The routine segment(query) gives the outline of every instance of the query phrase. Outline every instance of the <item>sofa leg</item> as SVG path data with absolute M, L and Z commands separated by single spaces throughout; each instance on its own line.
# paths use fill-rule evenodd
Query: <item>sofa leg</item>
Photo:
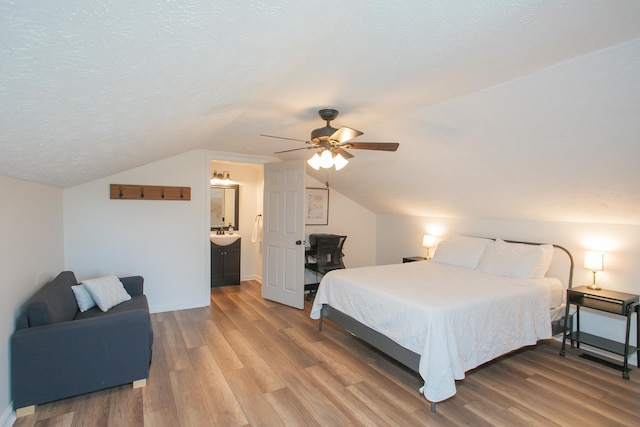
M 137 380 L 132 383 L 133 385 L 133 389 L 141 388 L 146 386 L 146 378 L 144 379 Z
M 31 415 L 35 413 L 36 405 L 32 405 L 26 407 L 18 408 L 16 411 L 16 417 L 19 418 L 24 416 Z

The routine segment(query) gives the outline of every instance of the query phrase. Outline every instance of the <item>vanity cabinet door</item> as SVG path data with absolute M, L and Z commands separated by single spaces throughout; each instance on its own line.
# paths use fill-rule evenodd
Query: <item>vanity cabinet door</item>
M 235 242 L 226 246 L 221 246 L 211 243 L 211 287 L 215 286 L 240 285 L 240 238 Z
M 224 247 L 218 246 L 214 244 L 211 244 L 211 286 L 219 286 L 221 282 L 224 277 Z
M 236 247 L 228 247 L 228 248 L 225 254 L 224 265 L 224 273 L 225 281 L 229 284 L 240 284 L 240 246 Z

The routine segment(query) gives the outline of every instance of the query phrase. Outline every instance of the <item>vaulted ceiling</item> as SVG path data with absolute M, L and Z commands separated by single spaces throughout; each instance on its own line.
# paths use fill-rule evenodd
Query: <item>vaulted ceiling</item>
M 396 153 L 353 150 L 355 156 L 344 170 L 309 173 L 375 212 L 420 215 L 640 224 L 640 24 L 640 3 L 636 0 L 539 0 L 307 1 L 279 0 L 249 1 L 141 0 L 126 2 L 111 0 L 1 2 L 0 7 L 0 174 L 66 188 L 197 148 L 261 155 L 299 147 L 305 143 L 259 137 L 261 133 L 306 140 L 311 130 L 324 125 L 316 111 L 327 107 L 341 110 L 332 126 L 349 126 L 365 132 L 357 141 L 395 141 L 401 144 Z M 281 159 L 308 158 L 313 152 L 304 150 L 278 155 Z

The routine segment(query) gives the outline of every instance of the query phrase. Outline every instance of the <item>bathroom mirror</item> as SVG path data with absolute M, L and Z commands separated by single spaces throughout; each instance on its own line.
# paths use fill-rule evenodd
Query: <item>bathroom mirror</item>
M 239 226 L 238 222 L 239 212 L 239 185 L 212 185 L 210 188 L 210 207 L 211 215 L 210 224 L 211 230 L 218 229 L 222 227 L 226 228 L 231 224 L 234 230 L 238 230 Z

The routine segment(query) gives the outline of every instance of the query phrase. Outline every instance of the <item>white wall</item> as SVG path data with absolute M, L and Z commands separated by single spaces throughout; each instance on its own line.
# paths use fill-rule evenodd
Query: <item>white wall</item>
M 308 243 L 308 234 L 319 233 L 324 233 L 344 235 L 348 236 L 344 248 L 344 263 L 349 268 L 376 265 L 376 247 L 377 237 L 375 233 L 376 227 L 376 215 L 362 206 L 347 198 L 339 192 L 330 187 L 329 192 L 329 202 L 328 225 L 324 226 L 317 225 L 311 226 L 305 226 L 305 235 Z M 306 187 L 321 188 L 326 188 L 324 184 L 307 175 L 306 180 Z
M 2 265 L 0 269 L 0 425 L 8 424 L 12 415 L 10 403 L 9 339 L 15 327 L 15 320 L 23 303 L 40 287 L 60 272 L 64 268 L 63 239 L 63 193 L 61 189 L 0 176 L 0 192 L 4 199 L 0 213 L 0 258 Z
M 588 250 L 600 250 L 605 252 L 605 271 L 597 273 L 597 282 L 604 288 L 640 295 L 640 265 L 637 261 L 640 257 L 640 225 L 635 225 L 505 220 L 458 219 L 391 215 L 378 215 L 377 234 L 378 241 L 386 243 L 377 247 L 377 264 L 401 263 L 403 256 L 424 256 L 426 250 L 421 245 L 423 235 L 428 233 L 431 227 L 441 227 L 443 234 L 442 239 L 455 234 L 500 238 L 514 240 L 559 244 L 570 251 L 574 259 L 574 271 L 573 286 L 589 285 L 592 280 L 592 272 L 583 268 L 584 253 Z M 622 342 L 624 338 L 625 327 L 624 318 L 597 312 L 586 312 L 581 318 L 583 330 Z M 631 343 L 635 345 L 635 321 L 631 333 Z
M 210 265 L 209 216 L 210 161 L 214 159 L 232 162 L 257 163 L 266 162 L 268 158 L 202 150 L 196 150 L 71 188 L 64 191 L 64 239 L 66 268 L 75 271 L 79 280 L 110 272 L 120 275 L 140 274 L 145 277 L 145 293 L 148 297 L 151 311 L 158 312 L 210 305 Z M 191 201 L 113 200 L 109 199 L 109 187 L 110 183 L 179 186 L 191 186 Z M 249 232 L 245 216 L 241 213 L 241 233 Z
M 155 312 L 209 305 L 208 246 L 208 222 L 209 196 L 207 155 L 205 151 L 193 151 L 72 188 L 64 190 L 64 205 L 65 265 L 67 269 L 75 271 L 79 280 L 111 272 L 117 275 L 142 275 L 145 279 L 145 293 L 148 297 L 151 310 Z M 191 201 L 113 200 L 109 198 L 109 187 L 110 183 L 125 184 L 187 186 L 191 187 Z

